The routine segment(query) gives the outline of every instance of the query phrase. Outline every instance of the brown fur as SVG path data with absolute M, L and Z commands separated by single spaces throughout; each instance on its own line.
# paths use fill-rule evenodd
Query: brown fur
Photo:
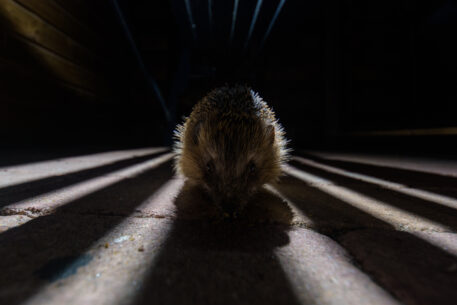
M 177 154 L 175 165 L 177 173 L 186 177 L 190 183 L 202 186 L 209 193 L 216 204 L 222 211 L 230 214 L 240 212 L 250 197 L 266 183 L 270 183 L 277 180 L 281 173 L 281 166 L 287 156 L 286 142 L 282 128 L 276 120 L 274 113 L 262 99 L 248 87 L 242 86 L 224 87 L 213 90 L 194 106 L 192 112 L 183 125 L 179 125 L 175 133 L 176 137 L 175 150 Z

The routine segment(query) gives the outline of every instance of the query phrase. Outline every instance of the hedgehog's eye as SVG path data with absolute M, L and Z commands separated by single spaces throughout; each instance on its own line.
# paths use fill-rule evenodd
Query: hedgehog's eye
M 208 174 L 212 174 L 214 171 L 214 163 L 212 161 L 208 161 L 210 162 L 207 162 L 206 167 L 206 171 Z
M 254 162 L 252 161 L 250 162 L 249 162 L 248 166 L 247 170 L 248 168 L 248 173 L 252 175 L 253 174 L 257 171 L 257 168 Z

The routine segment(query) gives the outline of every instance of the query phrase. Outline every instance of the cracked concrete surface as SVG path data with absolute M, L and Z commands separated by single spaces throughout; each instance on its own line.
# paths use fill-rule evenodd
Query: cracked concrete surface
M 355 155 L 322 154 L 318 153 L 299 155 L 291 161 L 281 182 L 267 188 L 252 199 L 244 215 L 232 222 L 216 220 L 214 209 L 204 194 L 173 175 L 171 164 L 172 155 L 163 149 L 143 149 L 102 153 L 0 167 L 0 304 L 321 304 L 455 304 L 457 300 L 457 212 L 455 208 L 457 187 L 456 173 L 450 169 L 457 167 L 455 162 L 430 159 L 417 164 L 407 158 Z

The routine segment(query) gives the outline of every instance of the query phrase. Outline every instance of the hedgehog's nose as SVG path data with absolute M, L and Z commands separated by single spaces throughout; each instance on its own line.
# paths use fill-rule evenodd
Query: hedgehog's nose
M 221 202 L 221 207 L 224 214 L 224 216 L 233 218 L 234 217 L 236 216 L 236 204 L 235 199 L 226 199 Z

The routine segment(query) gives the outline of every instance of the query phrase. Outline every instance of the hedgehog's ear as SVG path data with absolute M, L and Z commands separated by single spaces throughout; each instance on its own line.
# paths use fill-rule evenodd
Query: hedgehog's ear
M 194 144 L 197 145 L 199 144 L 199 137 L 201 130 L 201 126 L 202 122 L 201 121 L 195 124 L 192 136 L 192 139 Z
M 269 144 L 273 144 L 275 139 L 275 129 L 273 125 L 267 125 L 266 128 L 266 136 L 269 143 Z

